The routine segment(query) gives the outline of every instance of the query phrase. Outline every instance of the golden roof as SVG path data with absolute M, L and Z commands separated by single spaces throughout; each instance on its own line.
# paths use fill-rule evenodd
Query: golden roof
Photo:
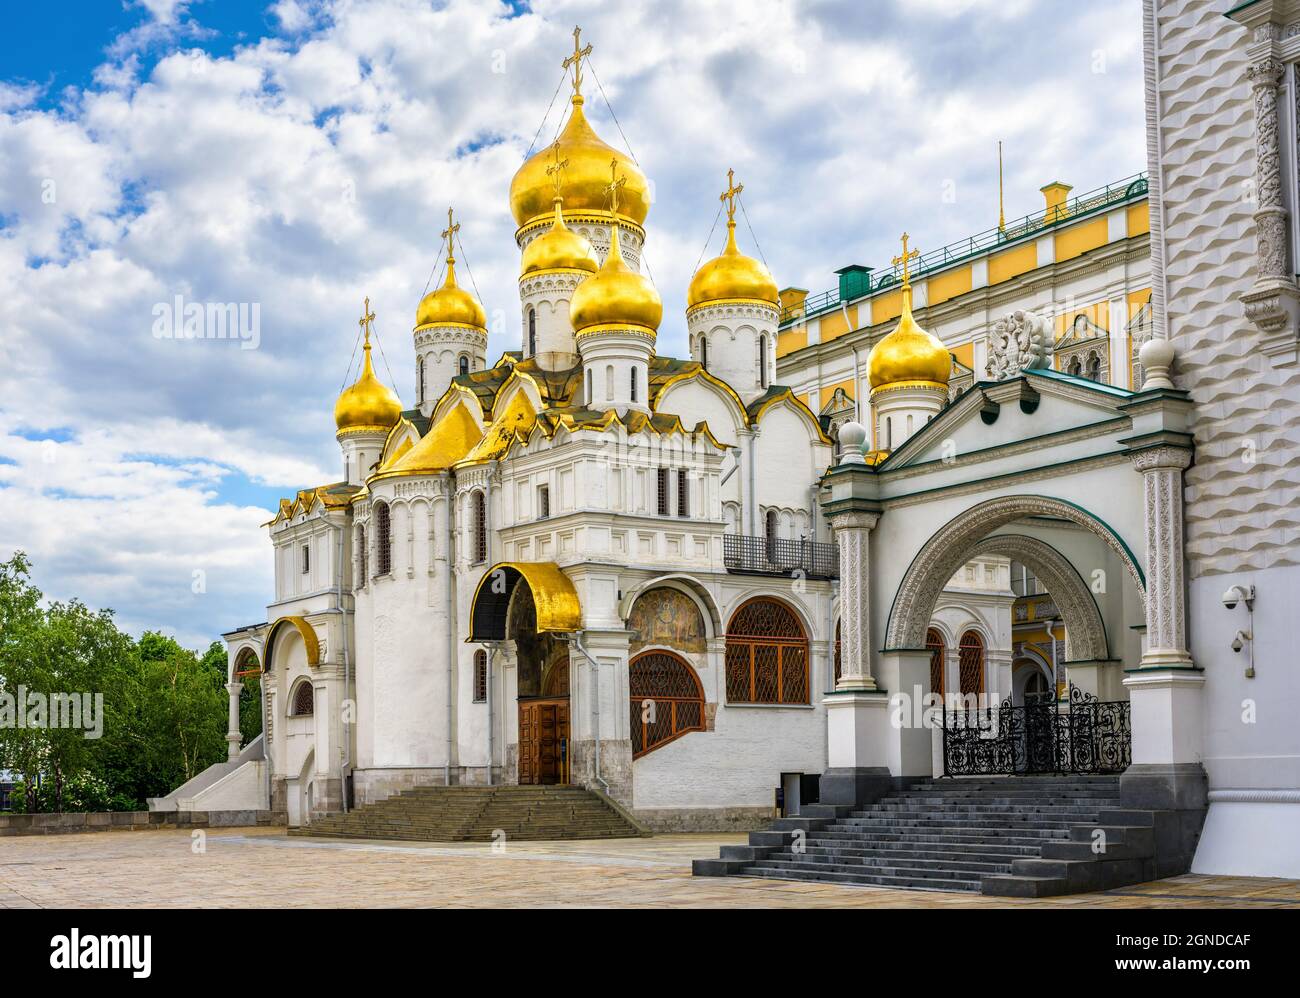
M 400 401 L 395 392 L 378 380 L 374 373 L 371 356 L 368 321 L 365 327 L 364 357 L 362 373 L 356 382 L 341 393 L 334 408 L 334 416 L 338 432 L 387 432 L 400 418 L 402 409 Z
M 515 586 L 521 578 L 532 596 L 536 614 L 536 629 L 538 633 L 575 632 L 582 628 L 582 612 L 578 593 L 573 583 L 554 562 L 519 563 L 498 563 L 485 571 L 475 592 L 471 605 L 472 627 L 471 641 L 500 636 L 504 637 L 506 610 Z M 486 603 L 495 603 L 497 612 L 480 615 L 481 599 Z M 506 587 L 493 585 L 504 576 Z M 484 626 L 493 633 L 479 633 Z M 496 618 L 489 623 L 487 617 Z
M 421 300 L 417 309 L 416 329 L 437 325 L 451 325 L 469 327 L 486 331 L 486 315 L 483 306 L 473 295 L 457 286 L 454 267 L 455 258 L 449 254 L 447 262 L 447 272 L 443 286 L 428 294 Z
M 536 273 L 554 271 L 583 271 L 594 274 L 599 268 L 599 262 L 589 242 L 582 236 L 565 225 L 562 212 L 562 199 L 558 197 L 553 199 L 555 216 L 551 228 L 534 239 L 525 247 L 522 256 L 521 278 Z
M 908 266 L 910 261 L 919 255 L 916 251 L 908 252 L 908 235 L 903 235 L 903 255 L 893 261 L 903 266 L 902 311 L 897 327 L 875 345 L 868 360 L 868 379 L 872 390 L 905 383 L 946 388 L 951 374 L 952 358 L 946 346 L 935 336 L 917 324 L 912 315 L 912 294 Z
M 463 403 L 458 402 L 413 446 L 380 472 L 377 478 L 430 474 L 446 470 L 466 456 L 482 438 L 483 434 L 475 420 Z
M 575 290 L 570 303 L 570 317 L 575 333 L 580 335 L 585 331 L 596 331 L 599 327 L 640 328 L 654 335 L 662 318 L 662 302 L 651 281 L 643 275 L 632 270 L 622 258 L 617 227 L 611 227 L 611 244 L 604 263 L 596 273 L 583 280 Z
M 729 220 L 727 242 L 722 254 L 701 266 L 690 283 L 687 303 L 689 308 L 715 301 L 728 300 L 741 300 L 758 301 L 775 306 L 779 305 L 777 284 L 767 267 L 759 261 L 740 253 L 735 240 L 735 221 Z
M 494 419 L 484 435 L 459 463 L 477 464 L 501 457 L 515 440 L 527 434 L 536 423 L 536 412 L 526 392 L 518 390 L 498 417 Z
M 617 161 L 619 173 L 628 178 L 618 214 L 641 226 L 645 222 L 650 203 L 649 182 L 632 159 L 602 141 L 588 123 L 583 112 L 583 96 L 574 94 L 571 114 L 555 145 L 536 153 L 519 168 L 511 182 L 510 197 L 511 210 L 518 225 L 522 226 L 548 212 L 552 200 L 553 184 L 547 173 L 547 157 L 558 147 L 558 155 L 568 160 L 564 184 L 566 209 L 571 213 L 593 213 L 608 215 L 607 179 L 611 157 Z

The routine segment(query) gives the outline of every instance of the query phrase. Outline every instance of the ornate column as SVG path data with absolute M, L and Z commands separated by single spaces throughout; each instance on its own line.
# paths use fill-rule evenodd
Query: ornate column
M 872 691 L 878 689 L 870 664 L 869 545 L 870 533 L 880 519 L 877 513 L 849 511 L 832 518 L 835 539 L 838 549 L 840 581 L 841 675 L 835 686 L 837 691 L 861 690 Z
M 1268 22 L 1255 25 L 1252 63 L 1246 74 L 1251 87 L 1255 122 L 1256 187 L 1257 271 L 1254 286 L 1243 298 L 1246 316 L 1262 334 L 1261 348 L 1265 354 L 1279 358 L 1280 362 L 1296 359 L 1297 320 L 1300 315 L 1300 290 L 1295 281 L 1291 256 L 1288 216 L 1283 195 L 1283 158 L 1280 140 L 1281 128 L 1279 96 L 1285 75 L 1285 64 L 1273 53 L 1281 32 L 1280 25 Z
M 1186 593 L 1182 471 L 1191 463 L 1191 451 L 1173 446 L 1156 446 L 1129 454 L 1132 464 L 1143 477 L 1145 510 L 1147 603 L 1146 607 L 1147 647 L 1142 659 L 1141 668 L 1191 668 L 1193 664 L 1186 645 L 1185 598 Z
M 1187 431 L 1193 405 L 1186 392 L 1152 385 L 1168 379 L 1167 369 L 1160 377 L 1149 377 L 1145 390 L 1122 408 L 1132 418 L 1135 434 L 1125 440 L 1132 466 L 1143 478 L 1145 537 L 1145 580 L 1147 647 L 1137 668 L 1127 670 L 1124 686 L 1130 697 L 1132 744 L 1131 764 L 1121 780 L 1121 796 L 1126 807 L 1149 808 L 1179 812 L 1186 830 L 1197 828 L 1206 803 L 1206 775 L 1202 765 L 1204 734 L 1204 672 L 1194 664 L 1186 643 L 1186 593 L 1183 473 L 1192 460 L 1192 438 Z M 1172 351 L 1165 342 L 1166 354 L 1156 359 L 1172 362 Z M 1144 362 L 1151 344 L 1143 350 Z
M 820 799 L 825 805 L 861 806 L 877 799 L 892 786 L 890 762 L 893 756 L 888 693 L 877 685 L 871 664 L 870 615 L 871 566 L 869 556 L 869 537 L 880 516 L 875 470 L 865 463 L 862 450 L 868 431 L 858 423 L 847 423 L 839 430 L 843 454 L 839 464 L 828 472 L 825 481 L 827 494 L 821 503 L 838 547 L 840 574 L 841 677 L 834 691 L 825 695 L 828 767 L 820 782 Z
M 236 680 L 224 684 L 229 696 L 228 723 L 228 731 L 226 737 L 228 744 L 228 758 L 231 762 L 236 759 L 240 751 L 240 745 L 241 737 L 239 719 L 239 700 L 243 682 Z

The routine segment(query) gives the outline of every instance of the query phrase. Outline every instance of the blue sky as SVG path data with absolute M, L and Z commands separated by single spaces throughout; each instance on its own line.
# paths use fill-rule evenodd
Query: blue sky
M 490 354 L 518 346 L 517 252 L 507 186 L 539 128 L 578 22 L 595 48 L 593 69 L 654 189 L 645 256 L 666 307 L 658 349 L 685 353 L 684 294 L 731 166 L 745 184 L 745 213 L 780 284 L 825 291 L 845 264 L 886 265 L 905 229 L 923 252 L 995 224 L 997 140 L 1006 142 L 1008 217 L 1039 209 L 1041 185 L 1060 178 L 1084 192 L 1144 168 L 1139 5 L 1123 0 L 1074 5 L 1054 0 L 762 0 L 737 5 L 665 0 L 542 0 L 526 5 L 477 0 L 88 1 L 58 5 L 8 4 L 0 50 L 0 475 L 0 557 L 25 549 L 47 594 L 115 608 L 128 629 L 160 628 L 199 648 L 220 632 L 264 618 L 271 585 L 269 545 L 261 528 L 279 496 L 336 479 L 342 469 L 330 414 L 352 353 L 361 298 L 369 294 L 398 394 L 413 399 L 413 312 L 434 264 L 447 204 L 456 205 L 466 257 L 490 318 Z M 156 308 L 184 301 L 258 305 L 259 343 L 160 339 L 150 334 Z M 614 145 L 623 141 L 598 90 L 587 103 L 594 126 Z

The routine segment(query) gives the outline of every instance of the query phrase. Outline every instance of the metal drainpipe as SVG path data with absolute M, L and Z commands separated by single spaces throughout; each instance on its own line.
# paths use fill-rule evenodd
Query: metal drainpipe
M 452 725 L 453 717 L 454 666 L 457 659 L 455 599 L 455 477 L 453 471 L 449 470 L 445 474 L 447 486 L 447 553 L 446 594 L 448 649 L 446 700 L 446 758 L 444 770 L 444 781 L 446 786 L 450 786 L 453 739 Z
M 340 707 L 340 716 L 343 738 L 343 755 L 340 770 L 341 784 L 340 788 L 343 810 L 345 814 L 349 812 L 349 799 L 347 787 L 348 770 L 351 764 L 349 726 L 346 719 L 347 713 L 346 707 L 350 682 L 350 650 L 348 638 L 348 613 L 343 604 L 343 569 L 344 535 L 345 526 L 340 524 L 338 546 L 336 605 L 340 615 L 344 674 L 343 683 L 343 695 Z
M 860 401 L 861 391 L 859 359 L 857 346 L 852 347 L 853 360 L 854 382 L 854 417 L 856 422 L 862 424 L 861 405 Z
M 487 732 L 487 744 L 488 750 L 486 783 L 489 787 L 494 784 L 492 768 L 494 761 L 492 672 L 492 660 L 495 649 L 494 644 L 488 646 L 486 672 Z M 484 500 L 485 519 L 484 528 L 485 550 L 486 558 L 484 563 L 488 566 L 495 564 L 492 552 L 493 533 L 492 504 L 492 485 L 493 477 L 498 467 L 497 458 L 489 461 Z
M 599 680 L 598 663 L 590 654 L 582 643 L 580 632 L 572 632 L 571 641 L 578 650 L 588 661 L 592 668 L 592 704 L 594 763 L 594 778 L 603 788 L 605 793 L 609 795 L 609 784 L 601 777 L 600 758 L 600 722 L 599 699 Z
M 264 762 L 264 780 L 268 815 L 271 811 L 272 801 L 271 794 L 272 790 L 271 757 L 267 723 L 269 711 L 269 696 L 266 683 L 266 678 L 269 674 L 265 668 L 267 647 L 263 640 L 261 650 L 260 661 L 263 665 L 259 686 L 259 709 L 261 716 Z

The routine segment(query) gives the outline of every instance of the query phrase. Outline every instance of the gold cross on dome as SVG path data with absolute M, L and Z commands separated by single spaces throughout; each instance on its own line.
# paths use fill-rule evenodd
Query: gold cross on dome
M 564 170 L 570 164 L 567 158 L 560 160 L 560 147 L 558 141 L 553 146 L 555 162 L 546 168 L 546 172 L 548 176 L 552 176 L 555 189 L 555 198 L 561 198 L 562 174 Z
M 370 350 L 369 343 L 371 330 L 370 327 L 376 316 L 371 310 L 368 295 L 364 300 L 363 315 L 359 321 L 359 325 L 363 328 L 365 337 L 365 349 Z
M 919 251 L 915 250 L 908 251 L 909 239 L 909 234 L 905 232 L 902 236 L 902 243 L 903 251 L 902 255 L 891 259 L 895 267 L 902 266 L 902 281 L 905 288 L 910 287 L 910 276 L 909 261 L 919 258 Z
M 459 223 L 454 222 L 453 208 L 449 207 L 447 212 L 448 216 L 448 228 L 441 233 L 441 237 L 447 240 L 447 244 L 448 258 L 449 262 L 454 261 L 454 250 L 453 241 L 455 236 L 459 231 L 460 227 Z
M 611 203 L 611 214 L 617 214 L 619 190 L 625 186 L 627 181 L 626 176 L 620 177 L 617 176 L 617 169 L 618 163 L 616 158 L 611 159 L 611 184 L 606 186 L 605 192 L 610 195 Z
M 573 30 L 574 48 L 573 54 L 565 59 L 562 66 L 566 69 L 573 68 L 573 88 L 575 97 L 580 97 L 582 80 L 581 63 L 584 57 L 589 57 L 592 51 L 591 43 L 581 48 L 580 39 L 581 28 L 576 25 Z
M 720 200 L 728 202 L 727 209 L 729 225 L 734 223 L 734 216 L 736 208 L 736 198 L 743 190 L 743 184 L 737 185 L 734 182 L 734 169 L 728 169 L 728 189 L 721 194 Z

